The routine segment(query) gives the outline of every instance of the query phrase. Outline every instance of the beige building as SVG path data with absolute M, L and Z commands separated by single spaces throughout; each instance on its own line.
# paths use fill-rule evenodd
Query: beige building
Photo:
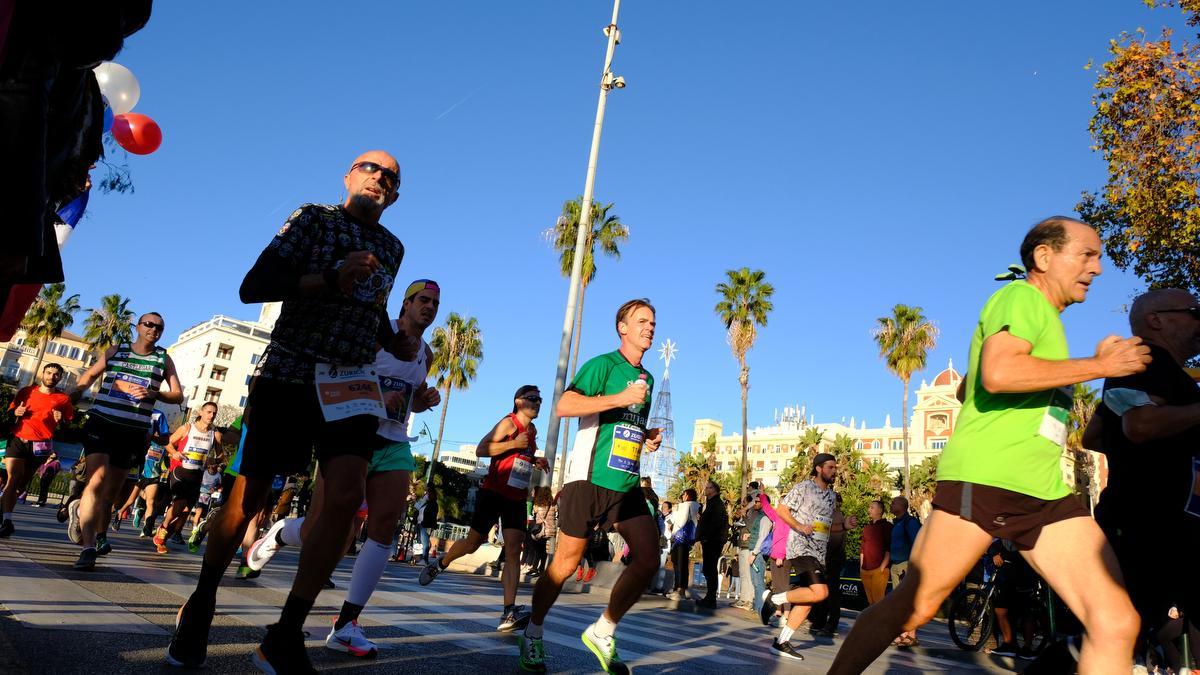
M 64 377 L 59 386 L 64 391 L 72 391 L 80 376 L 96 360 L 96 356 L 88 351 L 88 347 L 82 337 L 70 331 L 64 331 L 59 338 L 48 343 L 42 364 L 55 363 L 64 367 Z M 25 330 L 18 330 L 11 341 L 0 343 L 4 353 L 0 359 L 0 381 L 19 387 L 30 383 L 30 379 L 37 362 L 38 348 L 37 343 L 27 343 Z
M 211 401 L 221 405 L 244 407 L 251 377 L 269 342 L 271 331 L 279 314 L 280 303 L 266 303 L 262 307 L 257 321 L 247 321 L 219 315 L 186 330 L 168 350 L 175 364 L 188 406 L 193 407 L 202 402 Z
M 808 415 L 804 406 L 794 406 L 777 413 L 773 426 L 749 429 L 747 459 L 752 470 L 752 477 L 770 487 L 778 487 L 779 477 L 795 453 L 805 451 L 799 441 L 810 427 L 823 432 L 823 445 L 830 444 L 839 433 L 851 436 L 867 461 L 879 459 L 895 469 L 903 466 L 904 445 L 902 426 L 892 424 L 889 414 L 881 427 L 868 427 L 866 421 L 858 422 L 853 417 L 836 422 L 816 422 L 814 416 Z M 909 429 L 910 447 L 909 455 L 910 465 L 915 466 L 928 457 L 939 454 L 949 438 L 962 406 L 954 396 L 962 377 L 950 364 L 930 382 L 922 381 L 915 393 L 917 403 L 913 406 Z M 691 452 L 702 453 L 701 444 L 713 433 L 717 438 L 717 470 L 735 472 L 741 459 L 741 433 L 725 434 L 723 422 L 713 419 L 697 419 L 694 424 Z
M 488 469 L 488 461 L 476 456 L 477 444 L 465 444 L 460 446 L 455 450 L 443 449 L 439 455 L 438 461 L 450 468 L 461 473 L 481 480 L 486 474 Z

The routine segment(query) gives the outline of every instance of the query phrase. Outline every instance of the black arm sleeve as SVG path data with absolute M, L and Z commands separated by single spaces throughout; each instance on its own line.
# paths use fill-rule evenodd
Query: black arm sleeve
M 285 261 L 280 258 L 270 250 L 264 250 L 244 278 L 239 291 L 240 298 L 243 303 L 249 304 L 288 300 L 298 297 L 299 280 L 302 275 Z

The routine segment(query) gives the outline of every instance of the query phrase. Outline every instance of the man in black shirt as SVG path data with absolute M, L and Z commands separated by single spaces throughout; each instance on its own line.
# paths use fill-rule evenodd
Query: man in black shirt
M 1131 331 L 1149 346 L 1153 360 L 1143 373 L 1105 380 L 1103 399 L 1085 436 L 1085 445 L 1101 449 L 1109 461 L 1109 481 L 1096 510 L 1096 518 L 1117 554 L 1130 595 L 1147 628 L 1162 626 L 1172 605 L 1177 606 L 1191 622 L 1200 610 L 1200 580 L 1195 573 L 1194 561 L 1187 555 L 1161 555 L 1174 542 L 1200 542 L 1200 509 L 1187 508 L 1197 482 L 1196 461 L 1200 454 L 1200 388 L 1182 365 L 1200 352 L 1200 304 L 1189 292 L 1177 288 L 1146 292 L 1134 301 L 1130 314 Z
M 316 526 L 302 548 L 296 577 L 280 618 L 253 655 L 255 665 L 266 672 L 314 672 L 304 649 L 303 622 L 342 554 L 355 513 L 361 505 L 369 459 L 379 443 L 376 435 L 379 419 L 386 414 L 373 367 L 378 344 L 405 361 L 414 358 L 420 338 L 392 333 L 386 314 L 387 300 L 405 251 L 401 242 L 378 221 L 384 210 L 397 200 L 400 179 L 397 161 L 386 152 L 370 151 L 356 158 L 343 178 L 348 198 L 340 205 L 305 204 L 292 214 L 248 272 L 239 291 L 243 303 L 282 301 L 281 312 L 251 384 L 244 420 L 240 472 L 212 528 L 196 590 L 178 613 L 176 631 L 167 652 L 169 665 L 198 667 L 204 662 L 218 584 L 252 515 L 262 509 L 274 475 L 306 471 L 314 448 L 326 486 Z
M 710 479 L 706 484 L 704 490 L 706 501 L 696 529 L 696 538 L 702 545 L 702 568 L 707 587 L 705 596 L 696 604 L 701 607 L 715 608 L 718 582 L 718 564 L 724 544 L 729 540 L 730 528 L 726 507 L 720 496 L 719 486 Z

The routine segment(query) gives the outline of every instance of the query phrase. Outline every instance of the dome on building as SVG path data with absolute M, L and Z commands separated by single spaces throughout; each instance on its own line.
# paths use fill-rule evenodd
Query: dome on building
M 947 367 L 936 376 L 932 382 L 932 386 L 956 386 L 962 380 L 962 376 L 953 367 L 952 360 L 950 360 Z

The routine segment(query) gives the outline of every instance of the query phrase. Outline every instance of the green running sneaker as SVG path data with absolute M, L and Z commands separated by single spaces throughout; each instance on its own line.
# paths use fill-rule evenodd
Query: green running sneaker
M 520 652 L 519 666 L 521 670 L 528 672 L 542 673 L 546 672 L 544 644 L 542 638 L 531 638 L 521 633 L 518 637 Z
M 581 635 L 581 640 L 598 659 L 604 671 L 613 675 L 628 675 L 629 667 L 621 661 L 617 653 L 615 636 L 601 637 L 593 632 L 594 624 L 589 626 Z

